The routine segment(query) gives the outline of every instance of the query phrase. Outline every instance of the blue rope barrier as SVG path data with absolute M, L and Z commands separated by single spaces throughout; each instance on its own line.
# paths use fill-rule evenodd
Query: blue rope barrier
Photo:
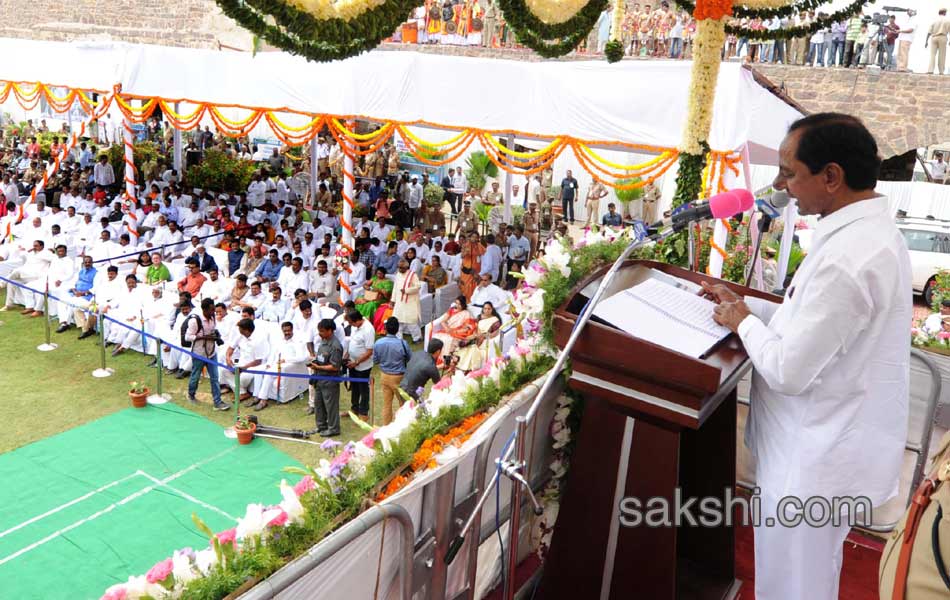
M 147 252 L 151 253 L 155 251 L 162 250 L 168 247 L 182 245 L 190 242 L 184 241 L 165 244 L 149 248 L 143 248 L 131 253 L 104 259 L 94 260 L 92 264 L 107 262 L 135 256 L 139 256 L 143 252 Z M 228 232 L 220 232 L 201 237 L 199 237 L 199 240 L 203 240 L 217 236 L 225 235 Z
M 97 324 L 101 328 L 106 321 L 113 323 L 128 330 L 143 335 L 143 354 L 146 350 L 144 340 L 149 339 L 155 340 L 156 344 L 163 345 L 206 363 L 212 363 L 225 370 L 235 372 L 235 367 L 230 367 L 206 356 L 200 355 L 148 333 L 141 329 L 115 319 L 105 314 L 101 314 Z M 247 374 L 280 377 L 298 378 L 321 381 L 342 382 L 369 383 L 371 378 L 357 378 L 282 372 L 281 373 L 247 369 L 241 372 Z M 1 280 L 34 293 L 43 294 L 43 292 L 1 276 Z M 87 313 L 91 313 L 90 309 L 81 307 L 70 302 L 49 294 L 50 300 L 55 300 Z

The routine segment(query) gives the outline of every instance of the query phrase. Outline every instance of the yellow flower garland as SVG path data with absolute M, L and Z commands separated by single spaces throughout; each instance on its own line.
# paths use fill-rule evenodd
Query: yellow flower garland
M 726 39 L 724 19 L 705 19 L 698 22 L 695 43 L 688 106 L 687 120 L 684 131 L 680 151 L 688 154 L 697 155 L 702 153 L 701 142 L 708 140 L 712 119 L 716 88 L 721 60 L 721 51 Z
M 613 41 L 620 41 L 622 38 L 622 28 L 626 10 L 626 4 L 625 0 L 614 0 L 612 21 L 609 39 Z
M 361 15 L 367 11 L 384 4 L 386 0 L 288 0 L 291 4 L 321 20 L 340 19 L 348 21 Z
M 586 5 L 588 0 L 525 0 L 525 3 L 533 14 L 539 19 L 545 23 L 550 24 L 556 24 L 566 22 L 574 16 Z
M 796 0 L 741 0 L 740 4 L 745 8 L 752 9 L 772 9 L 781 8 L 795 3 Z

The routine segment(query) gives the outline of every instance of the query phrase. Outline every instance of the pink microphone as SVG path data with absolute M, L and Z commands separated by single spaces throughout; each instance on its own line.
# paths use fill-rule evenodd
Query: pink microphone
M 754 204 L 754 197 L 748 190 L 738 189 L 714 195 L 706 202 L 678 212 L 654 224 L 652 228 L 660 229 L 671 226 L 675 231 L 680 231 L 693 222 L 710 219 L 716 219 L 729 218 L 752 208 Z

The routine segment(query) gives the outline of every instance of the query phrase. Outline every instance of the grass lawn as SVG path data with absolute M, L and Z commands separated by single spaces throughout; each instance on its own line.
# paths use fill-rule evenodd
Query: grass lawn
M 0 431 L 0 453 L 46 438 L 130 406 L 128 384 L 132 381 L 145 381 L 154 391 L 156 383 L 156 368 L 145 368 L 151 359 L 139 353 L 127 352 L 114 358 L 107 353 L 106 364 L 116 372 L 111 377 L 96 379 L 90 373 L 101 365 L 98 335 L 79 341 L 75 326 L 62 334 L 51 333 L 52 339 L 59 347 L 51 352 L 37 352 L 36 347 L 45 341 L 43 319 L 20 316 L 18 308 L 0 313 L 0 401 L 6 416 L 4 426 Z M 234 410 L 225 413 L 212 410 L 209 383 L 202 379 L 198 393 L 199 405 L 191 404 L 187 399 L 187 379 L 179 380 L 171 376 L 163 376 L 163 391 L 171 396 L 172 401 L 226 427 L 234 422 Z M 272 404 L 266 410 L 258 412 L 241 407 L 242 413 L 257 414 L 264 425 L 309 431 L 315 427 L 315 418 L 304 414 L 307 407 L 305 396 L 285 405 Z M 312 465 L 327 455 L 315 445 L 268 439 L 276 447 L 303 463 Z M 382 394 L 378 369 L 374 369 L 375 387 L 373 391 L 374 423 L 381 424 Z M 341 441 L 360 438 L 364 433 L 344 415 L 341 419 Z M 340 410 L 349 410 L 350 393 L 341 385 Z M 233 402 L 232 396 L 226 393 L 224 400 Z M 315 434 L 311 439 L 319 443 L 322 439 Z M 0 299 L 5 298 L 5 292 L 0 292 Z M 58 325 L 54 319 L 52 329 Z

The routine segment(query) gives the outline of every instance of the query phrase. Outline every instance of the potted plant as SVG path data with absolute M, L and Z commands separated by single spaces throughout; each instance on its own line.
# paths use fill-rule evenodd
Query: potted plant
M 144 408 L 147 404 L 146 400 L 150 393 L 149 388 L 144 383 L 138 382 L 130 382 L 129 396 L 134 408 Z
M 253 440 L 256 429 L 256 423 L 250 422 L 246 416 L 239 416 L 235 423 L 234 428 L 239 444 L 243 445 L 248 444 Z
M 469 189 L 476 191 L 480 194 L 486 185 L 488 178 L 494 178 L 498 176 L 498 168 L 496 164 L 491 161 L 487 154 L 483 151 L 475 151 L 466 160 L 468 167 L 465 171 L 465 175 L 469 185 Z
M 632 215 L 630 212 L 630 203 L 642 197 L 643 193 L 643 188 L 624 189 L 616 188 L 615 193 L 617 200 L 622 204 L 622 216 L 640 217 L 640 215 Z M 629 179 L 623 179 L 616 182 L 619 185 L 629 185 L 641 182 L 640 178 L 631 178 Z

